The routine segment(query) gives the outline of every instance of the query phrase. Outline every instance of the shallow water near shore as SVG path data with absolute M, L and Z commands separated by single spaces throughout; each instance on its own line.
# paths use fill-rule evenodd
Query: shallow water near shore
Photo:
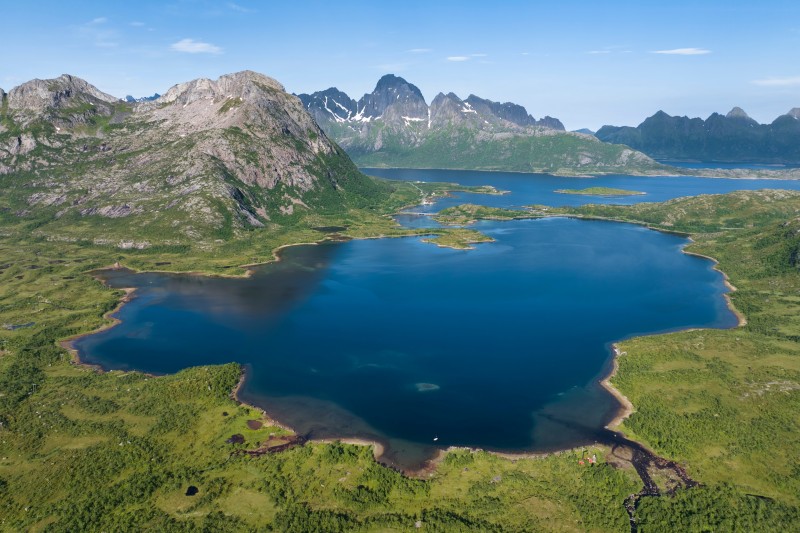
M 259 406 L 281 422 L 310 437 L 357 437 L 381 441 L 386 447 L 384 459 L 402 468 L 416 468 L 440 446 L 468 446 L 507 451 L 547 451 L 591 443 L 618 409 L 618 402 L 596 382 L 608 369 L 609 343 L 629 336 L 694 327 L 731 327 L 737 323 L 722 297 L 725 283 L 710 261 L 679 252 L 688 240 L 628 224 L 556 218 L 549 219 L 478 223 L 475 227 L 497 240 L 467 252 L 439 248 L 415 238 L 369 240 L 290 247 L 280 251 L 280 262 L 259 267 L 250 278 L 237 279 L 107 270 L 100 275 L 113 287 L 137 287 L 135 297 L 116 314 L 122 324 L 74 342 L 83 361 L 107 367 L 168 374 L 190 366 L 235 361 L 247 365 L 248 373 L 240 398 Z

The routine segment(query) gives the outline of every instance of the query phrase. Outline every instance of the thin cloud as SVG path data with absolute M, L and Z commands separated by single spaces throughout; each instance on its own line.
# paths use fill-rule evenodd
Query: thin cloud
M 417 54 L 426 53 L 432 52 L 433 50 L 429 48 L 415 48 L 407 50 L 408 53 L 413 53 Z
M 477 54 L 472 54 L 469 56 L 477 58 L 487 57 L 489 55 L 485 53 L 475 53 Z
M 588 54 L 595 55 L 605 54 L 609 54 L 612 52 L 609 50 L 592 50 L 588 52 Z
M 138 21 L 133 21 L 128 24 L 133 27 L 144 27 L 146 23 Z
M 232 2 L 228 2 L 227 7 L 232 10 L 242 13 L 256 13 L 256 10 L 248 8 Z
M 651 52 L 656 54 L 671 55 L 681 55 L 686 56 L 699 55 L 703 55 L 710 54 L 711 50 L 699 48 L 676 48 L 678 49 L 661 50 Z
M 77 27 L 73 28 L 76 34 L 82 38 L 91 42 L 94 46 L 102 48 L 112 48 L 118 46 L 118 33 L 112 28 L 106 25 L 109 20 L 105 17 L 97 17 Z
M 800 76 L 793 76 L 791 77 L 776 77 L 754 80 L 751 83 L 758 86 L 771 87 L 789 87 L 800 86 Z
M 447 61 L 456 62 L 460 62 L 469 61 L 471 58 L 468 56 L 450 56 L 446 57 Z
M 173 51 L 196 54 L 201 53 L 212 54 L 216 55 L 222 53 L 222 49 L 215 45 L 187 38 L 172 44 L 170 47 Z

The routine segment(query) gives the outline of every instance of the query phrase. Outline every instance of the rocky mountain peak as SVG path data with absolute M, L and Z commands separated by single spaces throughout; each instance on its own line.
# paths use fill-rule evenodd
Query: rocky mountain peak
M 455 94 L 451 92 L 447 94 L 439 93 L 431 103 L 430 110 L 431 123 L 433 127 L 444 126 L 448 124 L 467 124 L 471 122 L 477 124 L 479 116 L 477 111 L 468 103 L 462 100 Z
M 357 102 L 351 98 L 345 93 L 334 87 L 332 87 L 323 91 L 319 91 L 312 94 L 301 94 L 297 95 L 302 102 L 304 106 L 312 115 L 318 123 L 323 123 L 330 120 L 337 122 L 343 122 L 352 118 L 357 112 Z
M 393 115 L 401 116 L 418 119 L 427 117 L 427 105 L 419 89 L 402 78 L 388 73 L 379 80 L 374 91 L 370 94 L 366 94 L 358 101 L 358 115 L 365 118 L 375 118 L 383 116 L 389 107 L 394 107 Z
M 750 119 L 749 115 L 741 108 L 737 106 L 733 108 L 726 114 L 726 118 Z
M 301 160 L 309 154 L 332 154 L 337 150 L 320 129 L 299 98 L 286 93 L 282 85 L 270 77 L 250 71 L 245 71 L 221 76 L 216 80 L 202 78 L 173 86 L 161 97 L 151 102 L 139 103 L 135 108 L 136 114 L 149 122 L 159 122 L 180 138 L 204 131 L 245 131 L 253 139 L 258 138 L 265 141 L 264 154 L 275 150 L 275 140 L 280 139 L 296 148 L 302 145 L 307 149 Z M 196 146 L 223 161 L 230 161 L 237 157 L 228 151 L 228 144 L 217 141 L 206 147 L 201 143 Z M 257 183 L 271 187 L 265 171 L 254 168 L 250 175 Z M 291 158 L 286 158 L 285 175 L 305 175 L 304 171 L 289 168 L 289 161 L 297 161 L 293 154 Z M 276 165 L 265 160 L 257 165 L 264 169 Z M 288 180 L 294 185 L 303 182 L 299 179 Z
M 12 89 L 8 94 L 8 105 L 10 110 L 40 113 L 51 108 L 55 109 L 76 107 L 82 104 L 99 105 L 116 103 L 119 99 L 101 91 L 81 78 L 67 74 L 54 79 L 35 79 L 22 84 Z
M 445 94 L 441 92 L 434 97 L 431 103 L 431 113 L 433 117 L 444 109 L 451 109 L 455 111 L 460 111 L 464 103 L 457 95 L 452 92 Z
M 478 97 L 472 94 L 464 101 L 467 103 L 479 113 L 485 115 L 492 115 L 523 127 L 535 125 L 536 121 L 527 111 L 523 106 L 508 102 L 504 103 L 496 102 Z
M 799 120 L 800 120 L 800 107 L 795 107 L 790 110 L 787 114 L 787 115 Z M 0 90 L 1 93 L 3 91 L 1 90 Z
M 157 93 L 153 94 L 155 95 L 140 97 L 137 98 L 127 94 L 124 100 L 128 103 L 139 103 L 151 101 L 158 99 L 161 95 Z
M 248 101 L 259 97 L 265 90 L 280 93 L 284 93 L 284 87 L 274 79 L 259 73 L 251 71 L 243 71 L 221 76 L 215 81 L 208 79 L 202 78 L 175 85 L 159 98 L 155 100 L 156 104 L 172 103 L 187 104 L 200 100 L 207 99 L 216 100 L 228 98 L 237 98 Z
M 408 82 L 403 78 L 392 74 L 388 74 L 383 76 L 379 79 L 373 92 L 373 94 L 387 91 L 408 91 L 419 98 L 425 100 L 420 90 L 414 85 Z
M 559 119 L 546 115 L 537 121 L 537 125 L 548 128 L 561 131 L 566 131 L 566 129 L 562 122 Z
M 398 130 L 405 129 L 413 137 L 438 125 L 456 121 L 465 127 L 475 129 L 510 129 L 516 131 L 520 128 L 541 127 L 565 131 L 563 124 L 557 119 L 547 116 L 539 120 L 530 115 L 524 107 L 510 102 L 501 103 L 481 98 L 472 93 L 465 101 L 453 93 L 439 93 L 428 107 L 420 89 L 397 75 L 387 74 L 379 79 L 373 92 L 365 94 L 357 103 L 335 87 L 310 94 L 298 94 L 305 107 L 323 127 L 337 130 L 335 136 L 346 146 L 354 132 L 368 136 L 366 131 L 370 123 L 377 120 Z M 335 124 L 346 127 L 340 132 Z
M 502 103 L 484 99 L 474 95 L 470 95 L 464 102 L 468 104 L 480 115 L 486 118 L 493 117 L 507 121 L 522 127 L 528 127 L 535 126 L 561 130 L 565 129 L 562 123 L 557 119 L 547 116 L 540 120 L 537 120 L 527 112 L 526 108 L 520 105 L 509 102 Z

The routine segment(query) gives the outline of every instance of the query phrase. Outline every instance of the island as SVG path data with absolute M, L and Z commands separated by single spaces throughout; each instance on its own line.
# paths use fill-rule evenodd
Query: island
M 561 194 L 596 196 L 630 196 L 645 195 L 645 192 L 620 189 L 605 187 L 589 187 L 591 188 L 579 189 L 558 189 L 553 192 Z

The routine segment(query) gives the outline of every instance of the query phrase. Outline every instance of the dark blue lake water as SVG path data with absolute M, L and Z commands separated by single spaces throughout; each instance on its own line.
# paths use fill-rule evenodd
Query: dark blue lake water
M 499 450 L 547 450 L 589 443 L 618 410 L 617 402 L 597 384 L 609 364 L 609 343 L 633 335 L 704 326 L 731 327 L 737 321 L 725 304 L 723 279 L 709 261 L 680 253 L 687 240 L 627 224 L 557 218 L 536 220 L 478 223 L 475 227 L 497 240 L 468 251 L 442 249 L 413 238 L 353 241 L 283 249 L 280 262 L 261 267 L 247 280 L 153 273 L 103 272 L 103 276 L 113 287 L 137 287 L 135 298 L 118 312 L 121 325 L 74 342 L 83 360 L 108 368 L 170 373 L 189 366 L 236 361 L 247 365 L 249 375 L 241 395 L 300 432 L 315 437 L 362 437 L 380 440 L 387 445 L 386 459 L 404 468 L 418 465 L 440 445 L 476 446 Z

